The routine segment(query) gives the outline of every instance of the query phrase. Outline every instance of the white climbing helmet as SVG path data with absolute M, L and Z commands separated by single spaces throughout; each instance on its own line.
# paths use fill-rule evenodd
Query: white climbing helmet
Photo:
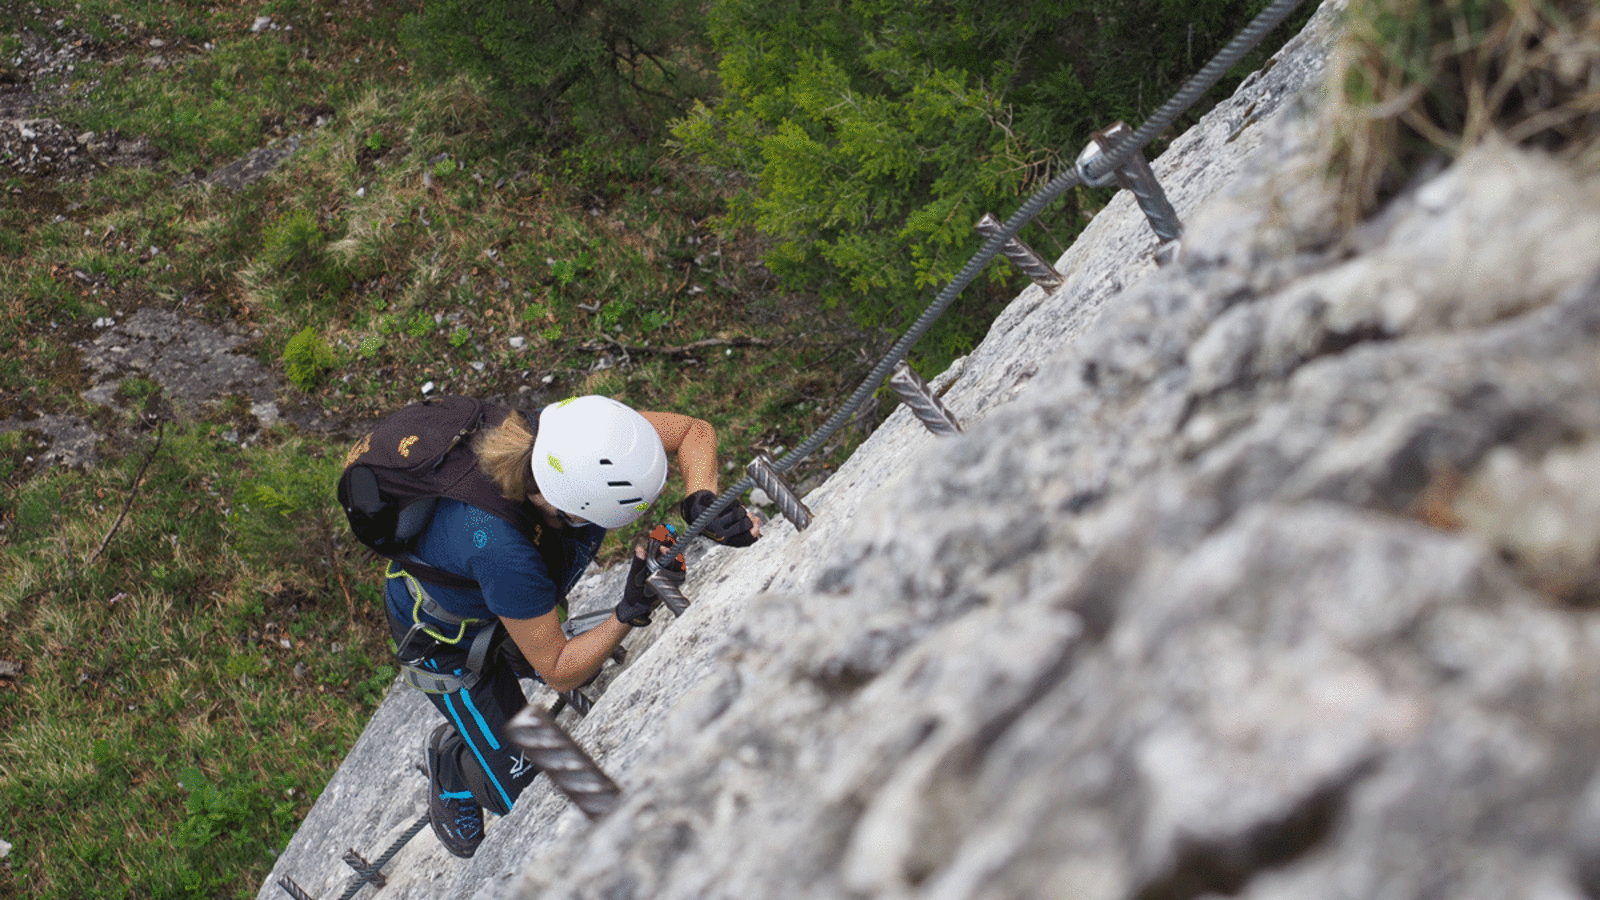
M 542 496 L 558 510 L 611 530 L 638 520 L 661 492 L 667 478 L 667 459 L 660 437 L 652 425 L 638 411 L 610 398 L 592 395 L 566 399 L 546 407 L 540 414 L 531 461 L 532 472 Z

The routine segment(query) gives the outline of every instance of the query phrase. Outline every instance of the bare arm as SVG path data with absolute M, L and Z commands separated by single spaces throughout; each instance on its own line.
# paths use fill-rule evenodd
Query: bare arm
M 714 495 L 718 493 L 717 478 L 718 461 L 716 432 L 709 422 L 693 417 L 675 413 L 645 411 L 641 413 L 657 431 L 667 452 L 675 455 L 685 483 L 684 496 L 688 496 L 702 490 L 707 491 Z M 761 518 L 747 510 L 753 536 L 760 537 Z
M 717 494 L 717 436 L 711 424 L 695 417 L 674 413 L 645 411 L 640 413 L 657 431 L 667 452 L 675 456 L 685 482 L 685 495 L 704 489 Z
M 613 615 L 595 628 L 569 640 L 562 631 L 557 611 L 530 619 L 502 619 L 503 624 L 525 658 L 552 689 L 562 692 L 579 687 L 593 675 L 632 629 Z

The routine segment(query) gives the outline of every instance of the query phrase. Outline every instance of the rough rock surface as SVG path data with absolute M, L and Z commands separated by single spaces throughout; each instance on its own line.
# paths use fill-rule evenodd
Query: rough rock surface
M 275 398 L 280 388 L 274 376 L 254 358 L 239 351 L 247 342 L 246 336 L 165 310 L 145 307 L 119 322 L 109 317 L 95 324 L 99 333 L 78 345 L 91 385 L 82 396 L 101 406 L 119 408 L 118 393 L 125 379 L 136 375 L 156 382 L 177 413 L 184 414 L 219 398 L 243 398 L 261 426 L 271 426 L 284 417 L 307 429 L 325 429 L 328 425 L 312 413 L 282 414 Z M 37 434 L 40 442 L 39 462 L 45 465 L 92 466 L 99 462 L 95 447 L 102 437 L 87 420 L 71 414 L 48 413 L 0 420 L 0 433 L 24 431 Z
M 1331 33 L 1326 8 L 1275 62 L 1153 163 L 1188 226 L 1183 260 L 1160 271 L 1147 261 L 1156 241 L 1126 196 L 1109 205 L 1058 264 L 1067 282 L 1049 296 L 1032 287 L 1001 317 L 980 349 L 936 382 L 967 433 L 938 440 L 900 410 L 808 501 L 817 521 L 802 533 L 779 521 L 749 550 L 710 549 L 692 568 L 687 615 L 656 627 L 574 735 L 625 789 L 619 809 L 592 824 L 544 784 L 535 785 L 469 862 L 449 857 L 425 831 L 391 862 L 382 898 L 1023 898 L 1572 898 L 1600 896 L 1600 620 L 1600 183 L 1538 156 L 1491 144 L 1417 186 L 1352 236 L 1333 232 L 1302 90 L 1316 85 Z M 431 714 L 412 690 L 396 688 L 260 892 L 278 898 L 283 874 L 320 898 L 343 891 L 348 847 L 374 857 L 422 811 L 423 781 L 413 770 Z M 606 597 L 608 573 L 585 582 L 585 601 Z
M 111 406 L 122 377 L 135 373 L 149 378 L 162 386 L 165 396 L 181 411 L 221 396 L 241 396 L 251 401 L 253 411 L 265 426 L 275 423 L 279 415 L 274 398 L 276 383 L 270 372 L 252 357 L 236 351 L 248 341 L 245 336 L 164 310 L 147 307 L 108 327 L 82 346 L 85 367 L 94 385 L 86 394 L 90 400 Z
M 240 159 L 219 168 L 204 179 L 207 184 L 216 185 L 235 190 L 241 189 L 260 180 L 279 166 L 300 149 L 301 139 L 297 134 L 286 139 L 252 151 Z

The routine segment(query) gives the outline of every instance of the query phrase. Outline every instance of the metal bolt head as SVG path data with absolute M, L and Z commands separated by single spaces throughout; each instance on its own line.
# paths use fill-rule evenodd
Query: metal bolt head
M 1076 166 L 1080 177 L 1086 186 L 1097 188 L 1107 187 L 1116 183 L 1114 170 L 1108 172 L 1096 179 L 1091 179 L 1087 170 L 1089 165 L 1105 155 L 1096 143 L 1090 142 L 1080 154 L 1076 161 Z

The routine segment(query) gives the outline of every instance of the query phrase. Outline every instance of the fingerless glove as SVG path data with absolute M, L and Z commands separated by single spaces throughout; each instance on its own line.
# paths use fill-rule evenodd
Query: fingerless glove
M 635 556 L 630 567 L 624 588 L 622 599 L 615 608 L 616 617 L 624 623 L 634 627 L 643 627 L 650 624 L 652 611 L 661 603 L 659 599 L 647 584 L 649 569 L 644 559 Z
M 757 538 L 753 532 L 751 518 L 746 510 L 738 500 L 734 500 L 714 517 L 701 533 L 718 543 L 734 547 L 746 547 L 754 543 Z M 686 523 L 691 524 L 705 511 L 715 504 L 716 496 L 708 490 L 701 490 L 688 495 L 681 501 L 680 512 Z

